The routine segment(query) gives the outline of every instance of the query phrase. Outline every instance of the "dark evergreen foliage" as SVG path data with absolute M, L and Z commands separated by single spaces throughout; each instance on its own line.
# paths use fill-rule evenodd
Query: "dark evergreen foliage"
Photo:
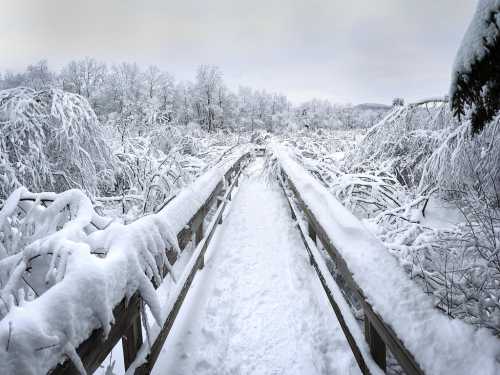
M 452 94 L 451 101 L 451 106 L 454 113 L 459 118 L 464 115 L 467 108 L 470 108 L 470 116 L 473 133 L 479 133 L 484 127 L 497 113 L 500 109 L 500 31 L 495 17 L 500 13 L 500 9 L 491 12 L 488 22 L 495 27 L 496 31 L 494 38 L 488 40 L 483 37 L 483 47 L 486 51 L 483 57 L 475 61 L 468 72 L 462 73 L 457 73 L 456 82 L 456 86 Z

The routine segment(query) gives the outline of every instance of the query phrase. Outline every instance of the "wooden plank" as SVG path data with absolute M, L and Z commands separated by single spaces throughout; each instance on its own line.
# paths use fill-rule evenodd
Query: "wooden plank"
M 384 371 L 386 371 L 386 346 L 384 342 L 376 330 L 371 323 L 369 318 L 365 315 L 364 323 L 364 327 L 365 337 L 369 346 L 371 355 L 379 367 Z
M 390 326 L 383 321 L 373 310 L 371 306 L 365 301 L 363 301 L 363 308 L 365 315 L 382 340 L 391 352 L 407 375 L 422 375 L 424 373 L 410 352 L 406 349 Z
M 125 331 L 122 337 L 122 345 L 124 361 L 124 366 L 127 370 L 136 357 L 139 350 L 143 343 L 142 330 L 141 317 L 140 310 L 140 306 L 133 307 L 139 309 L 135 317 L 132 321 L 130 325 Z
M 113 314 L 115 317 L 115 322 L 112 326 L 108 336 L 104 341 L 102 328 L 93 331 L 90 337 L 86 340 L 78 347 L 77 351 L 88 374 L 92 374 L 100 365 L 122 337 L 123 333 L 127 330 L 134 321 L 138 315 L 140 310 L 140 298 L 138 294 L 134 294 L 127 305 L 125 299 L 113 309 Z M 49 373 L 52 375 L 71 374 L 80 374 L 70 360 L 66 360 L 64 363 L 59 365 Z
M 199 224 L 195 231 L 195 237 L 194 242 L 196 247 L 203 239 L 204 235 L 204 224 L 203 219 Z M 199 264 L 199 268 L 200 270 L 204 268 L 205 261 L 204 260 L 204 256 L 200 258 Z

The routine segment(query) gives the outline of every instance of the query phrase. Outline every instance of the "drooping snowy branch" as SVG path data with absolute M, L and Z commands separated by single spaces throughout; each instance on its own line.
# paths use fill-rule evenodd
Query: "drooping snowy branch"
M 56 89 L 47 89 L 39 91 L 23 87 L 0 91 L 0 127 L 2 135 L 0 142 L 0 176 L 6 183 L 0 185 L 0 198 L 5 198 L 19 185 L 29 186 L 31 190 L 40 191 L 56 190 L 61 191 L 70 188 L 80 188 L 92 195 L 96 195 L 98 180 L 112 164 L 110 151 L 103 139 L 98 121 L 95 114 L 87 100 L 81 96 Z

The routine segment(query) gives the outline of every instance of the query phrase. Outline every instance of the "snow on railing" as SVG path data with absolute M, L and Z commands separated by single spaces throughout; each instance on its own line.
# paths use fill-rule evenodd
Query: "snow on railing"
M 121 338 L 124 350 L 125 368 L 130 366 L 142 344 L 141 323 L 141 298 L 149 308 L 157 324 L 162 327 L 171 313 L 162 309 L 155 290 L 167 273 L 175 280 L 171 267 L 184 245 L 193 239 L 199 244 L 203 235 L 203 220 L 212 204 L 218 202 L 218 195 L 225 190 L 226 182 L 236 176 L 248 154 L 242 150 L 236 159 L 226 160 L 208 171 L 183 191 L 160 212 L 142 218 L 128 225 L 111 221 L 96 214 L 89 199 L 80 190 L 70 190 L 59 194 L 49 193 L 33 194 L 24 189 L 17 189 L 5 203 L 0 213 L 0 359 L 2 373 L 19 374 L 63 373 L 78 371 L 83 374 L 93 372 Z M 153 367 L 147 358 L 146 367 Z M 66 358 L 70 359 L 57 367 Z
M 295 200 L 303 212 L 309 228 L 310 237 L 319 239 L 348 288 L 355 293 L 362 304 L 365 323 L 365 335 L 373 358 L 384 371 L 386 368 L 386 345 L 407 374 L 478 374 L 491 375 L 500 373 L 500 341 L 485 329 L 477 329 L 459 320 L 450 319 L 435 309 L 430 298 L 408 276 L 380 241 L 373 236 L 353 214 L 339 203 L 331 193 L 292 159 L 286 149 L 275 144 L 273 151 L 279 163 L 282 177 L 292 191 Z M 356 335 L 346 332 L 348 340 L 364 373 L 372 373 L 361 356 L 365 343 L 350 343 Z M 346 301 L 339 301 L 336 305 L 346 305 Z M 337 292 L 333 298 L 341 298 Z M 339 319 L 344 320 L 340 311 Z M 357 328 L 350 327 L 356 333 Z

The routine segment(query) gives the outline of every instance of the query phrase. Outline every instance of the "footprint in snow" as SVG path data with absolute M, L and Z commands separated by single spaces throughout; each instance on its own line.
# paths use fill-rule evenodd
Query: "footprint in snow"
M 216 336 L 214 332 L 210 330 L 209 330 L 205 327 L 204 326 L 201 330 L 202 333 L 204 337 L 210 341 L 214 341 L 216 340 Z
M 208 370 L 212 368 L 212 365 L 206 360 L 200 360 L 202 361 L 198 361 L 195 366 L 195 370 L 198 371 Z

